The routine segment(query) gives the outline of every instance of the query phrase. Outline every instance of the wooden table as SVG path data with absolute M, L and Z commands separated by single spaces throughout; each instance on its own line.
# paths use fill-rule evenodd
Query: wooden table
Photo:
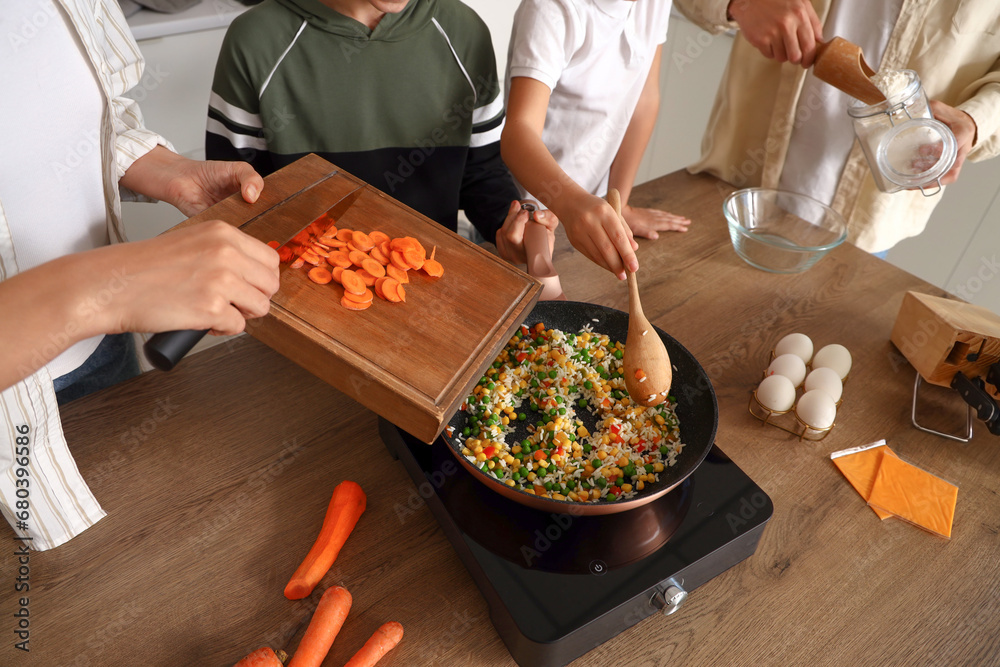
M 909 424 L 913 371 L 887 340 L 905 289 L 942 292 L 851 246 L 842 246 L 804 275 L 770 275 L 743 264 L 730 247 L 720 205 L 728 189 L 711 178 L 675 173 L 636 189 L 633 202 L 686 214 L 695 221 L 691 232 L 640 243 L 640 283 L 646 316 L 681 341 L 704 365 L 719 396 L 718 443 L 773 499 L 775 510 L 754 556 L 695 590 L 675 616 L 653 615 L 580 659 L 573 665 L 778 665 L 997 664 L 1000 659 L 1000 441 L 979 425 L 972 443 L 960 444 L 919 432 Z M 10 531 L 0 559 L 0 665 L 229 665 L 259 645 L 294 648 L 318 597 L 290 603 L 280 592 L 317 534 L 332 488 L 343 479 L 354 479 L 368 492 L 368 509 L 321 588 L 340 582 L 354 593 L 354 607 L 326 663 L 340 666 L 384 620 L 399 620 L 407 630 L 403 641 L 381 664 L 389 666 L 514 664 L 490 622 L 486 604 L 409 479 L 378 439 L 375 416 L 256 341 L 244 337 L 189 358 L 170 374 L 152 373 L 72 404 L 64 412 L 65 429 L 79 467 L 109 516 L 62 548 L 30 555 L 30 655 L 14 650 L 16 545 Z M 746 403 L 776 341 L 791 331 L 805 332 L 819 345 L 835 342 L 848 346 L 855 360 L 837 425 L 825 441 L 804 443 L 752 419 Z M 953 536 L 949 542 L 897 519 L 879 520 L 830 462 L 829 452 L 885 438 L 901 457 L 960 484 Z M 556 260 L 568 297 L 626 309 L 626 288 L 561 243 Z M 926 413 L 955 428 L 965 413 L 944 390 L 927 395 Z

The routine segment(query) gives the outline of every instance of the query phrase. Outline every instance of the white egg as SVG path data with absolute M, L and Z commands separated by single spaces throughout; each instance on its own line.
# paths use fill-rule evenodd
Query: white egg
M 805 392 L 799 399 L 795 409 L 796 415 L 808 425 L 816 429 L 825 429 L 833 425 L 836 415 L 836 408 L 835 401 L 824 391 L 818 389 Z
M 800 333 L 791 333 L 782 338 L 774 347 L 774 353 L 776 357 L 785 354 L 793 354 L 801 358 L 804 363 L 808 364 L 811 360 L 813 355 L 814 347 L 813 343 L 807 335 Z
M 807 392 L 813 390 L 820 390 L 825 392 L 832 397 L 835 403 L 840 401 L 842 395 L 843 387 L 840 376 L 834 369 L 826 367 L 820 367 L 812 370 L 807 376 L 804 383 L 804 387 Z
M 757 399 L 762 406 L 774 412 L 785 412 L 792 408 L 796 394 L 795 387 L 789 379 L 782 375 L 772 375 L 763 379 L 756 391 Z
M 794 354 L 785 354 L 775 357 L 767 368 L 766 375 L 770 376 L 775 374 L 787 377 L 792 383 L 795 388 L 801 385 L 806 375 L 806 369 L 805 362 L 798 356 Z
M 814 369 L 824 367 L 830 368 L 837 372 L 841 380 L 848 376 L 852 366 L 852 357 L 849 351 L 844 346 L 837 344 L 831 344 L 823 347 L 816 353 L 813 359 L 812 365 Z

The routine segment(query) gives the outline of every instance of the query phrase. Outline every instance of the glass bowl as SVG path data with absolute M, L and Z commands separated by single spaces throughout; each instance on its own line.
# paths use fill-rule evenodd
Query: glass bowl
M 749 188 L 735 191 L 724 200 L 723 209 L 728 225 L 731 239 L 735 252 L 751 266 L 774 273 L 798 273 L 810 268 L 829 251 L 842 243 L 847 237 L 847 226 L 842 216 L 830 207 L 810 197 L 792 192 L 761 188 Z

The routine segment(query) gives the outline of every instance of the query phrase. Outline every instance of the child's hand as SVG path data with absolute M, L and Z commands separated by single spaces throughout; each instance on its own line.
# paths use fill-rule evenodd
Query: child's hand
M 513 264 L 527 264 L 527 258 L 524 246 L 524 235 L 525 227 L 529 220 L 529 212 L 522 209 L 522 202 L 515 200 L 511 204 L 504 224 L 496 234 L 496 244 L 500 257 Z M 558 219 L 551 211 L 541 210 L 535 210 L 533 219 L 547 228 L 549 233 L 549 250 L 550 256 L 554 246 L 554 232 L 559 223 Z
M 659 232 L 666 231 L 686 232 L 691 222 L 688 218 L 657 209 L 639 208 L 626 205 L 623 209 L 622 214 L 631 230 L 634 236 L 656 240 L 659 236 Z
M 638 245 L 633 238 L 632 232 L 628 225 L 623 223 L 610 204 L 601 198 L 591 194 L 574 200 L 571 210 L 561 212 L 561 219 L 571 244 L 593 262 L 613 273 L 622 281 L 626 278 L 626 269 L 634 272 L 638 270 L 638 262 L 634 252 Z

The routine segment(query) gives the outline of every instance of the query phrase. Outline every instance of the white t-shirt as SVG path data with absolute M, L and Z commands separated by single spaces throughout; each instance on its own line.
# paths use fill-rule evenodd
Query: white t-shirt
M 544 83 L 551 91 L 542 140 L 562 169 L 578 184 L 593 194 L 602 196 L 606 193 L 610 168 L 619 148 L 646 80 L 656 48 L 666 40 L 671 0 L 523 0 L 516 11 L 508 56 L 507 91 L 512 77 L 529 77 Z
M 0 182 L 0 195 L 14 244 L 18 269 L 24 271 L 61 256 L 108 245 L 107 210 L 103 195 L 100 127 L 105 103 L 80 39 L 62 8 L 50 0 L 5 3 L 0 19 L 0 34 L 14 38 L 4 40 L 9 50 L 0 60 L 0 78 L 5 102 L 0 105 Z M 94 351 L 103 335 L 75 343 L 47 365 L 53 379 L 78 368 Z M 64 276 L 68 283 L 74 276 Z
M 806 194 L 829 205 L 832 201 L 855 138 L 852 122 L 847 113 L 848 105 L 854 100 L 851 96 L 816 78 L 811 70 L 807 73 L 797 105 L 795 121 L 778 188 Z M 824 41 L 840 36 L 860 46 L 867 63 L 877 71 L 904 0 L 833 0 L 823 29 Z M 872 25 L 880 27 L 872 31 Z

